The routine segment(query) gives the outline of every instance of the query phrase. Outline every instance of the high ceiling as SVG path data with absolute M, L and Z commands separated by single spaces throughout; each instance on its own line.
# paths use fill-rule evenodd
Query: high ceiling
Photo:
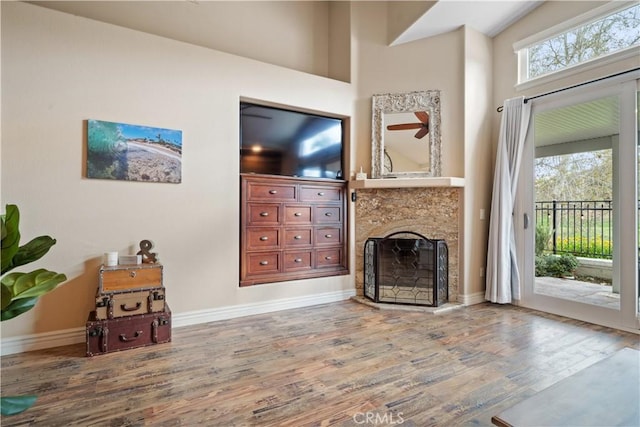
M 499 1 L 471 0 L 439 0 L 421 16 L 398 37 L 393 41 L 392 45 L 408 42 L 433 36 L 455 30 L 464 25 L 472 28 L 492 38 L 543 3 L 543 0 L 503 0 Z

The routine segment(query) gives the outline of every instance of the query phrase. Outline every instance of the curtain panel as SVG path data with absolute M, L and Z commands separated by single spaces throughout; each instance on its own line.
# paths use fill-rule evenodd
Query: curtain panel
M 520 277 L 517 265 L 514 222 L 514 207 L 518 177 L 526 135 L 529 124 L 531 109 L 531 105 L 526 103 L 524 97 L 517 97 L 505 101 L 503 107 L 497 153 L 493 187 L 487 257 L 486 282 L 485 299 L 492 302 L 504 304 L 520 299 Z

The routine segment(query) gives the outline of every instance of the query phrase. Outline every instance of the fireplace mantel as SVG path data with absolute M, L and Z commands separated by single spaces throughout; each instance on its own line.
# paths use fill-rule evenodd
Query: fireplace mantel
M 427 177 L 423 178 L 387 178 L 377 179 L 355 180 L 350 181 L 350 189 L 373 189 L 396 188 L 417 188 L 440 187 L 464 187 L 465 178 L 457 177 Z

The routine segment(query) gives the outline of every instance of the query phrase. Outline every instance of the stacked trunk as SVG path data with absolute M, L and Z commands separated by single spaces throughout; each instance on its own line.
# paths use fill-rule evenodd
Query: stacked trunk
M 96 298 L 95 310 L 90 313 L 86 326 L 86 338 L 87 348 L 86 355 L 90 356 L 167 342 L 171 341 L 171 313 L 165 299 L 165 289 L 163 285 L 163 268 L 161 264 L 140 264 L 133 265 L 101 266 L 99 282 Z

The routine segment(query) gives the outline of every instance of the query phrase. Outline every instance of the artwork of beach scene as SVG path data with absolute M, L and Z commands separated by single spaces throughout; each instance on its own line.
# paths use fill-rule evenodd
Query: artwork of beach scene
M 96 120 L 89 119 L 87 128 L 88 132 L 87 139 L 87 178 L 172 183 L 181 183 L 182 131 L 169 129 Z

